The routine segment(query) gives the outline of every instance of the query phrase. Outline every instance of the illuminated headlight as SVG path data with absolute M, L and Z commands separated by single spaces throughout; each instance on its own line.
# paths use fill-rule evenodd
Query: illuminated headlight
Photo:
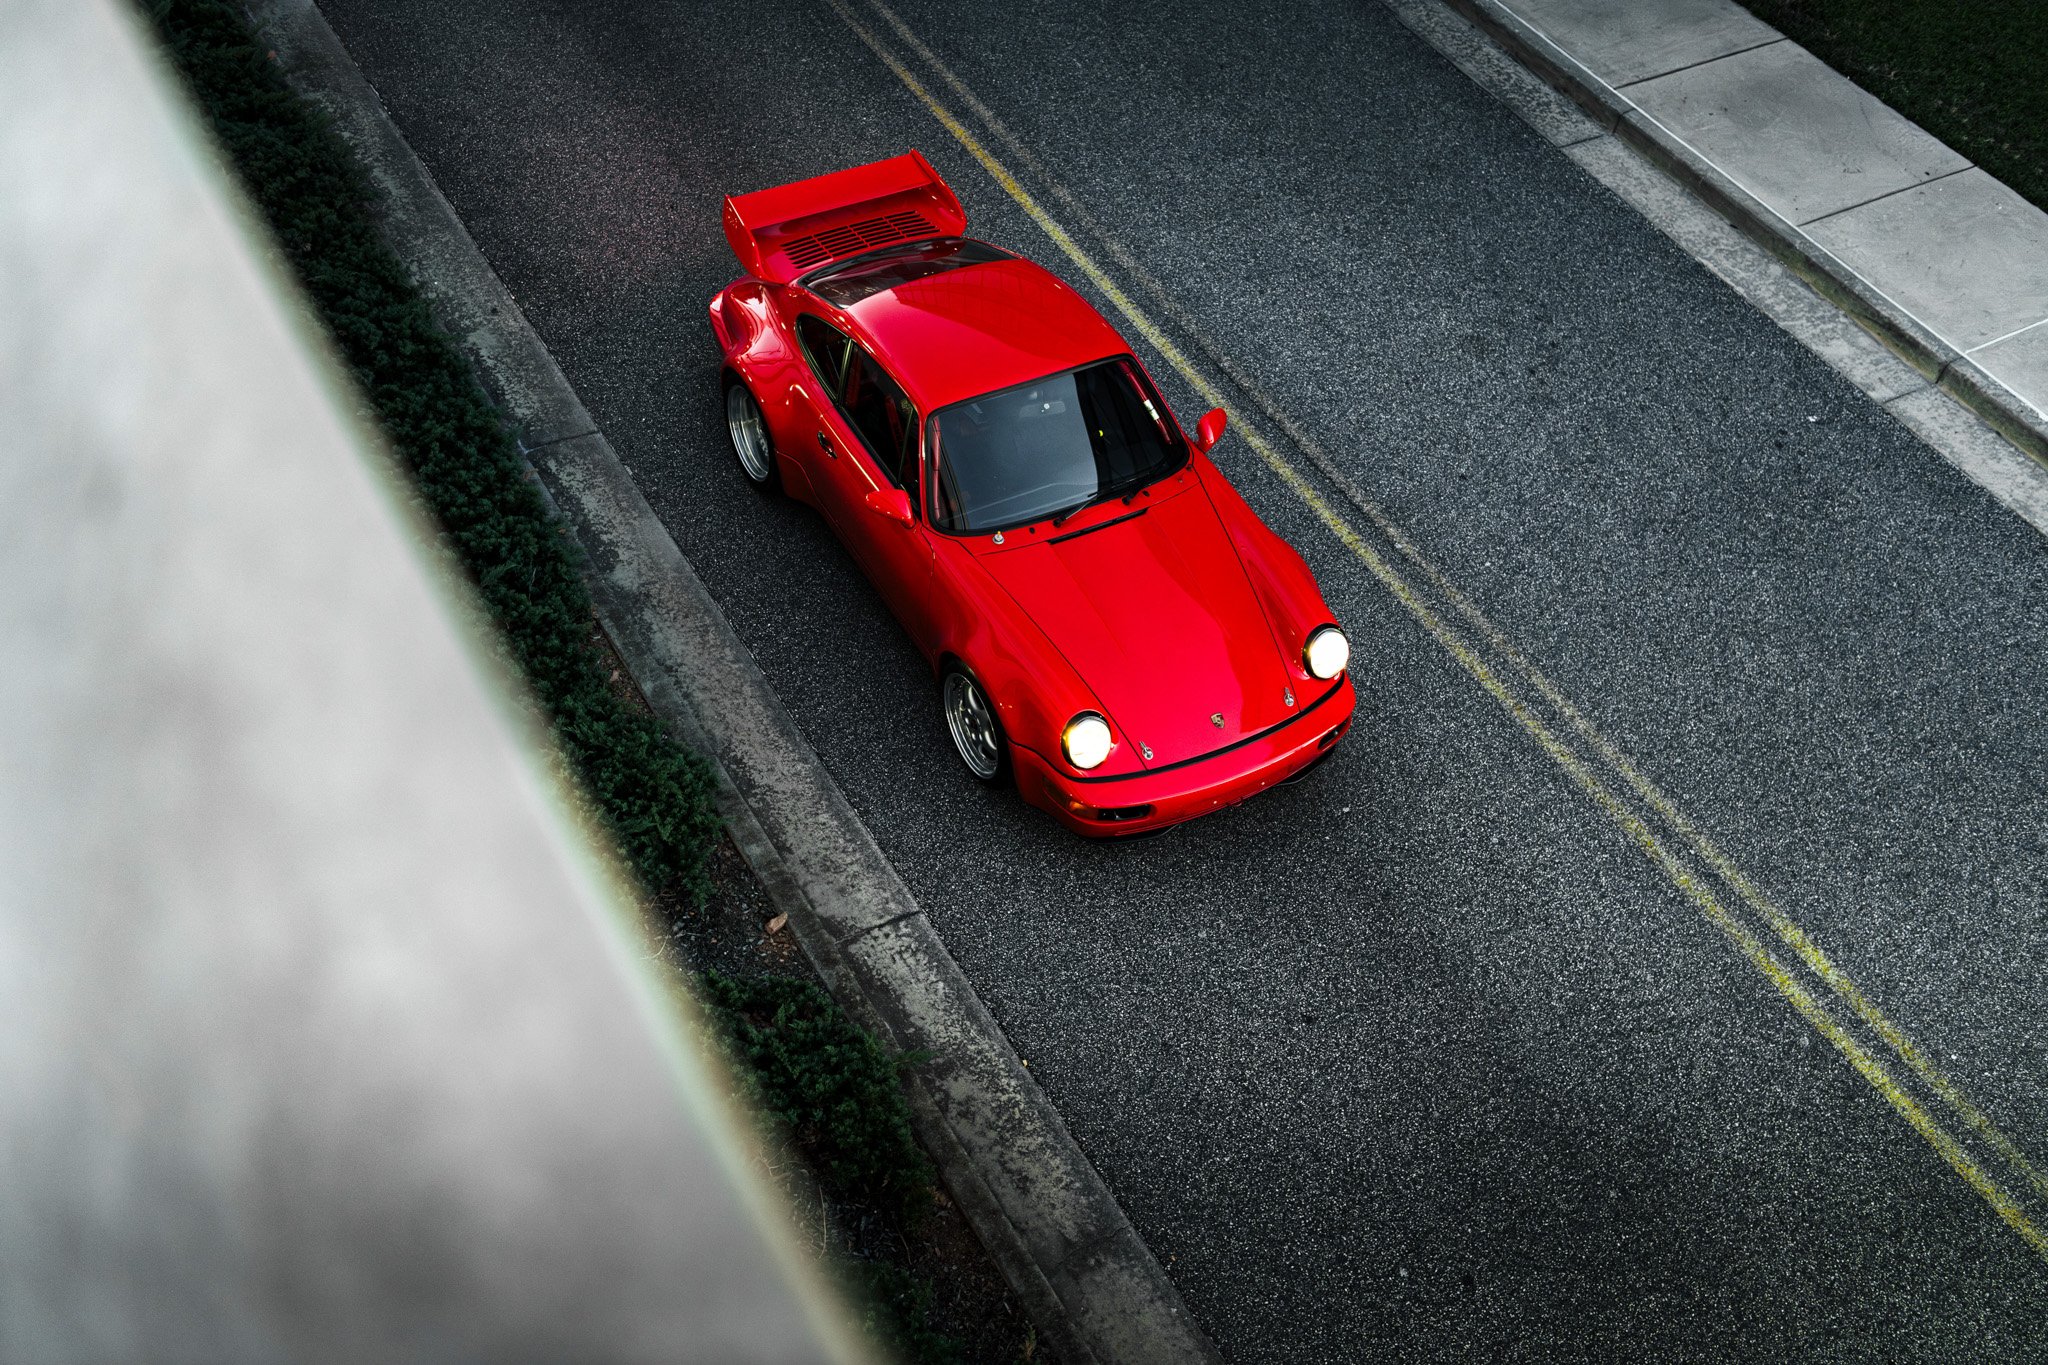
M 1102 716 L 1089 712 L 1084 712 L 1074 717 L 1066 726 L 1062 737 L 1063 749 L 1068 760 L 1076 769 L 1087 770 L 1096 768 L 1106 760 L 1113 746 L 1112 732 Z
M 1350 652 L 1347 638 L 1337 627 L 1327 625 L 1319 628 L 1311 634 L 1304 651 L 1304 662 L 1309 673 L 1316 678 L 1324 680 L 1335 678 L 1347 667 Z

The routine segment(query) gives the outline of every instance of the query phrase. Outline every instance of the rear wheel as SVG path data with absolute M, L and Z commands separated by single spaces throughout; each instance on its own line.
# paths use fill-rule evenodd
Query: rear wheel
M 961 761 L 976 779 L 986 784 L 997 784 L 1007 776 L 1009 765 L 1008 743 L 992 703 L 977 681 L 961 667 L 953 666 L 946 672 L 942 686 L 942 707 L 949 732 Z
M 765 491 L 773 489 L 778 481 L 771 441 L 758 404 L 744 383 L 730 378 L 724 394 L 729 435 L 734 452 L 745 475 L 754 486 Z

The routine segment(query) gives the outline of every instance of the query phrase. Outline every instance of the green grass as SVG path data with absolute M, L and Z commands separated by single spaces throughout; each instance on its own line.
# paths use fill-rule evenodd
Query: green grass
M 467 361 L 433 323 L 426 302 L 375 225 L 369 189 L 349 149 L 316 109 L 293 92 L 252 37 L 240 10 L 220 0 L 147 0 L 145 8 L 216 136 L 409 477 L 411 488 L 469 576 L 555 736 L 561 751 L 637 877 L 651 894 L 677 889 L 700 903 L 708 887 L 707 862 L 719 830 L 709 766 L 672 740 L 656 720 L 610 692 L 573 543 L 550 517 L 503 419 L 486 397 Z
M 1815 55 L 2039 206 L 2048 208 L 2048 0 L 1742 0 L 1748 9 L 1812 51 Z

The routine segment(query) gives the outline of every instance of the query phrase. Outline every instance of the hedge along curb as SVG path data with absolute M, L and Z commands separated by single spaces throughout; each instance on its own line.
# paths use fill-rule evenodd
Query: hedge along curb
M 719 807 L 733 839 L 834 997 L 892 1049 L 932 1058 L 905 1076 L 915 1127 L 946 1185 L 1051 1348 L 1072 1365 L 1221 1360 L 1168 1280 L 807 742 L 533 331 L 310 0 L 257 0 L 254 13 L 300 87 L 327 109 L 368 168 L 387 233 L 430 296 L 443 327 L 472 353 L 528 436 L 521 446 L 589 554 L 596 612 L 651 706 L 682 741 L 709 758 Z
M 1586 111 L 1601 129 L 1629 145 L 1723 216 L 2015 446 L 2048 464 L 2048 418 L 1873 288 L 1837 257 L 1778 216 L 1676 136 L 1638 110 L 1625 94 L 1592 73 L 1564 50 L 1497 0 L 1440 0 L 1467 19 L 1525 67 Z

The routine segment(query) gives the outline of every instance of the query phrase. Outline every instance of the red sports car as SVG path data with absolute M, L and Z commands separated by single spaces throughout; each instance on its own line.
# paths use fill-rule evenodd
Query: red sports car
M 1088 302 L 1042 267 L 969 237 L 959 200 L 918 152 L 725 200 L 724 231 L 746 274 L 711 300 L 710 321 L 724 355 L 724 403 L 732 445 L 747 479 L 818 507 L 939 676 L 942 715 L 968 772 L 985 783 L 1014 777 L 1023 797 L 1084 835 L 1130 834 L 1166 826 L 1234 803 L 1305 771 L 1345 734 L 1356 706 L 1345 639 L 1303 559 L 1261 521 L 1206 455 L 1225 429 L 1220 408 L 1185 435 L 1131 348 Z

